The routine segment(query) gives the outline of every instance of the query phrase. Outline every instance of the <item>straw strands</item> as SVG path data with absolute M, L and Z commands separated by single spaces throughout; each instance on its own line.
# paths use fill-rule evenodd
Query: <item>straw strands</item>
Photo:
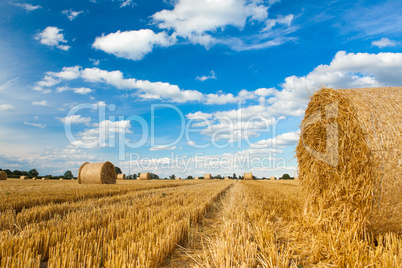
M 299 166 L 299 175 L 306 194 L 307 202 L 306 211 L 322 223 L 338 219 L 346 229 L 352 228 L 359 233 L 367 227 L 376 232 L 394 231 L 402 233 L 402 164 L 402 88 L 371 88 L 336 90 L 324 88 L 312 95 L 301 126 L 301 136 L 296 150 Z
M 7 173 L 4 171 L 0 171 L 0 180 L 7 180 Z
M 116 184 L 116 175 L 115 168 L 113 164 L 107 161 L 108 162 L 95 163 L 91 163 L 87 162 L 82 165 L 81 166 L 78 173 L 78 184 Z

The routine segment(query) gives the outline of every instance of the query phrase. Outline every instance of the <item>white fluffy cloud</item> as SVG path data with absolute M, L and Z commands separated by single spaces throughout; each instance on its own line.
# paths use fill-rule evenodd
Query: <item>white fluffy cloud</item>
M 0 104 L 0 112 L 11 111 L 11 110 L 15 110 L 15 107 L 13 105 L 7 104 Z
M 32 11 L 43 8 L 39 5 L 34 5 L 27 3 L 13 3 L 14 6 L 20 7 L 26 10 L 27 11 Z
M 159 145 L 161 146 L 155 146 L 151 148 L 150 147 L 150 151 L 165 150 L 175 150 L 176 148 L 176 146 L 172 146 L 170 147 L 163 145 Z
M 63 9 L 62 14 L 66 15 L 69 20 L 72 21 L 79 15 L 83 13 L 83 11 L 74 11 L 71 9 L 67 10 L 64 10 Z
M 282 116 L 303 116 L 309 100 L 309 96 L 323 86 L 334 88 L 360 88 L 369 87 L 400 86 L 402 82 L 402 53 L 380 53 L 376 54 L 364 53 L 347 53 L 340 50 L 329 65 L 319 65 L 315 69 L 305 76 L 300 77 L 294 76 L 287 77 L 281 86 L 282 90 L 277 90 L 273 88 L 262 88 L 250 93 L 259 97 L 259 104 L 246 106 L 236 110 L 223 111 L 206 114 L 201 112 L 187 115 L 188 119 L 194 118 L 199 120 L 201 124 L 193 126 L 204 127 L 201 133 L 210 137 L 216 132 L 214 139 L 221 139 L 234 140 L 244 138 L 245 134 L 250 135 L 259 135 L 255 129 L 263 129 L 272 124 Z M 248 126 L 244 125 L 244 122 L 256 115 L 261 120 L 254 122 Z M 266 117 L 266 121 L 262 120 Z
M 217 79 L 215 72 L 213 70 L 209 73 L 211 74 L 207 76 L 200 76 L 202 77 L 198 76 L 197 75 L 196 80 L 202 81 L 202 82 L 207 80 L 210 79 Z
M 58 87 L 57 90 L 57 92 L 72 91 L 77 94 L 86 95 L 89 93 L 93 92 L 93 90 L 89 88 L 85 87 L 76 88 L 62 87 Z
M 125 137 L 125 133 L 132 133 L 131 128 L 131 124 L 129 120 L 113 121 L 108 120 L 104 120 L 103 122 L 97 123 L 92 124 L 93 128 L 89 128 L 82 132 L 78 133 L 77 140 L 70 142 L 75 146 L 82 148 L 91 148 L 104 147 L 108 146 L 110 140 L 115 140 L 116 134 L 120 134 L 119 138 Z
M 167 47 L 173 45 L 176 41 L 175 36 L 169 36 L 166 32 L 155 33 L 149 29 L 144 29 L 136 31 L 123 31 L 125 32 L 118 31 L 114 33 L 111 33 L 105 36 L 97 37 L 93 45 L 94 48 L 101 50 L 107 53 L 115 55 L 115 56 L 133 60 L 140 60 L 144 58 L 144 56 L 152 51 L 154 47 Z
M 67 43 L 67 42 L 64 38 L 64 34 L 60 32 L 64 31 L 63 30 L 56 27 L 50 26 L 46 28 L 41 32 L 36 35 L 35 39 L 40 41 L 40 43 L 51 47 L 56 47 L 62 50 L 67 51 L 70 47 L 67 45 L 63 45 L 63 43 Z
M 380 48 L 389 47 L 393 47 L 397 45 L 397 42 L 384 37 L 378 40 L 372 41 L 372 46 L 376 46 Z
M 41 106 L 50 106 L 48 102 L 45 100 L 38 102 L 32 102 L 32 105 Z
M 83 117 L 80 115 L 71 115 L 73 116 L 63 117 L 61 118 L 57 117 L 55 118 L 66 124 L 84 124 L 88 126 L 90 126 L 91 118 L 87 117 Z
M 24 122 L 25 125 L 27 125 L 39 128 L 45 128 L 46 126 L 46 124 L 32 123 L 28 122 Z
M 174 10 L 163 10 L 154 14 L 152 17 L 160 29 L 172 29 L 180 36 L 190 39 L 192 42 L 205 45 L 214 41 L 206 32 L 213 32 L 219 29 L 223 29 L 229 25 L 241 28 L 245 26 L 247 20 L 256 21 L 264 21 L 268 16 L 268 6 L 263 5 L 260 1 L 230 0 L 224 1 L 196 0 L 179 0 L 175 2 Z

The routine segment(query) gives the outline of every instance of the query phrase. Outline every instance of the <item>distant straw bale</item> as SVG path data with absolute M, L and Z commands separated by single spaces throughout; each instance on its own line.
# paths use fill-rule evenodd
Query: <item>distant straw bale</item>
M 28 180 L 28 176 L 20 176 L 20 180 Z
M 358 232 L 363 230 L 367 227 L 376 232 L 394 231 L 402 233 L 402 133 L 402 88 L 367 88 L 338 90 L 323 88 L 312 96 L 301 125 L 301 135 L 296 150 L 301 183 L 306 195 L 306 213 L 321 221 L 338 220 L 344 227 L 351 226 Z
M 199 180 L 199 177 L 196 177 L 193 179 L 198 180 Z
M 276 180 L 277 178 L 273 176 L 272 177 L 271 175 L 270 180 Z
M 150 174 L 151 173 L 147 172 L 145 173 L 140 173 L 139 180 L 149 180 L 151 179 Z
M 211 180 L 212 178 L 211 174 L 204 174 L 204 180 Z
M 115 168 L 113 164 L 107 161 L 108 162 L 95 163 L 91 163 L 87 162 L 82 165 L 81 166 L 78 173 L 78 184 L 116 184 L 116 175 Z
M 126 175 L 124 174 L 117 174 L 117 178 L 115 179 L 120 180 L 125 180 L 126 179 Z
M 229 177 L 225 177 L 224 180 L 229 180 Z
M 7 173 L 4 171 L 0 171 L 0 180 L 7 180 Z
M 244 180 L 252 180 L 253 179 L 252 174 L 251 172 L 247 173 L 244 173 Z

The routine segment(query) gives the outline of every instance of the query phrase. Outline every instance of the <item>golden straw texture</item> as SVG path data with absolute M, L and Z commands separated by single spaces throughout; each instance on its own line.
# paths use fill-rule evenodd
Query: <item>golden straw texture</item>
M 150 173 L 148 172 L 144 173 L 140 173 L 139 180 L 150 180 Z
M 211 174 L 204 174 L 204 180 L 211 180 Z
M 116 184 L 116 174 L 115 169 L 113 164 L 107 161 L 108 162 L 95 163 L 91 163 L 87 162 L 82 165 L 79 170 L 78 177 L 78 184 Z
M 0 180 L 7 180 L 7 173 L 4 171 L 0 171 Z
M 117 174 L 117 180 L 125 180 L 126 179 L 126 175 L 124 174 Z
M 378 232 L 394 231 L 402 234 L 402 160 L 401 134 L 402 130 L 402 87 L 370 88 L 337 90 L 326 88 L 321 89 L 313 95 L 306 111 L 301 127 L 302 132 L 296 150 L 299 166 L 299 176 L 307 199 L 306 213 L 312 215 L 321 223 L 337 220 L 347 229 L 353 228 L 358 233 L 368 228 L 373 231 Z
M 248 173 L 244 173 L 244 180 L 252 180 L 252 173 L 250 172 Z

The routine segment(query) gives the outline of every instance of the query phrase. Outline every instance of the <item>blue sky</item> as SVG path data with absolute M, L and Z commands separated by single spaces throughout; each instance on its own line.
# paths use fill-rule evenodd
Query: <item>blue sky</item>
M 0 1 L 0 168 L 27 170 L 35 167 L 41 175 L 49 174 L 58 175 L 72 169 L 75 176 L 81 163 L 110 160 L 127 174 L 149 171 L 164 177 L 174 173 L 179 176 L 201 176 L 205 173 L 227 175 L 251 171 L 259 177 L 279 176 L 285 173 L 294 174 L 297 167 L 294 151 L 298 140 L 299 126 L 308 103 L 308 96 L 323 85 L 335 88 L 398 86 L 402 85 L 402 39 L 402 3 L 398 1 L 322 1 L 200 0 L 150 1 L 138 0 L 24 1 Z

